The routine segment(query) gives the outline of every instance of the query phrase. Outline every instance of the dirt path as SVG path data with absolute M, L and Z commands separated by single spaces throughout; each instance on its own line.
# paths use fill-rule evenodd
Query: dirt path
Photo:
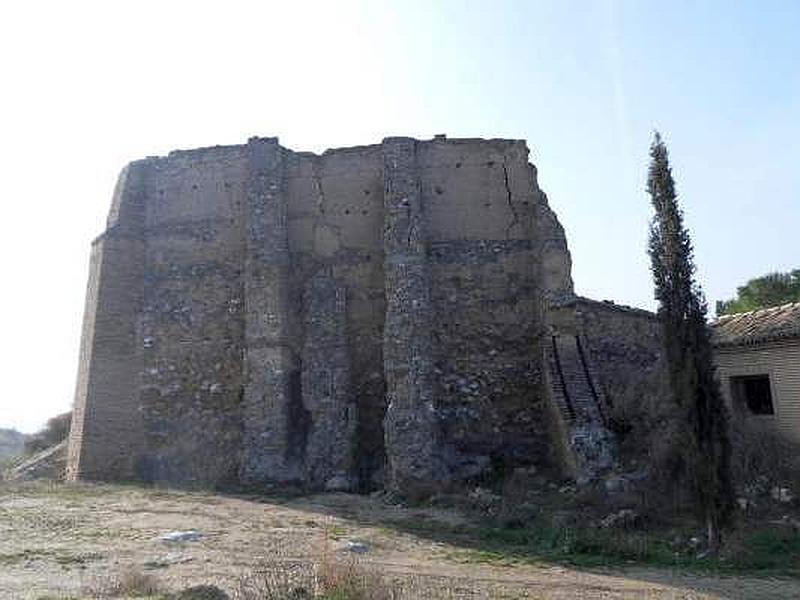
M 800 581 L 705 577 L 635 568 L 624 572 L 589 572 L 548 565 L 482 563 L 471 550 L 405 532 L 395 524 L 417 520 L 432 521 L 457 526 L 464 521 L 456 512 L 439 509 L 412 509 L 390 506 L 369 497 L 329 494 L 283 502 L 268 502 L 200 493 L 108 486 L 0 485 L 0 598 L 80 598 L 80 591 L 102 578 L 132 567 L 152 573 L 174 589 L 207 582 L 232 590 L 238 578 L 262 564 L 302 564 L 328 556 L 351 558 L 350 542 L 366 543 L 367 552 L 358 559 L 388 576 L 403 580 L 412 578 L 440 591 L 444 598 L 618 599 L 800 598 Z M 166 543 L 157 538 L 168 531 L 202 531 L 200 540 L 182 543 Z

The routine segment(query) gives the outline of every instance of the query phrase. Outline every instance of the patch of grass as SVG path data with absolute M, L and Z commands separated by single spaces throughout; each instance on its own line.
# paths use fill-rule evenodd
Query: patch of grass
M 519 560 L 502 553 L 483 550 L 468 550 L 447 556 L 449 559 L 458 562 L 467 563 L 490 564 L 501 566 L 511 567 L 519 564 Z
M 55 561 L 59 564 L 65 567 L 72 566 L 85 567 L 87 563 L 103 559 L 105 555 L 95 552 L 88 552 L 84 553 L 57 553 L 55 556 Z
M 122 484 L 105 484 L 85 482 L 76 483 L 51 480 L 38 480 L 34 481 L 0 481 L 0 497 L 7 495 L 24 498 L 37 498 L 42 497 L 57 498 L 65 503 L 74 502 L 83 503 L 87 498 L 105 497 L 133 492 L 137 489 L 134 485 Z
M 46 558 L 53 555 L 52 550 L 40 549 L 25 549 L 20 551 L 0 554 L 0 565 L 7 566 L 12 566 L 21 563 L 37 559 Z
M 326 524 L 324 527 L 324 531 L 326 539 L 335 540 L 339 540 L 347 536 L 347 529 L 341 525 L 335 524 Z
M 676 547 L 670 540 L 675 532 L 604 529 L 584 527 L 554 527 L 534 524 L 524 528 L 506 528 L 487 526 L 453 526 L 429 520 L 412 519 L 393 522 L 397 529 L 425 537 L 446 541 L 467 549 L 456 556 L 461 561 L 510 565 L 517 563 L 538 564 L 545 562 L 588 568 L 629 566 L 633 564 L 663 568 L 680 568 L 689 571 L 713 572 L 719 574 L 739 574 L 800 576 L 800 534 L 788 528 L 739 529 L 729 537 L 724 552 L 718 557 L 697 558 L 694 552 Z
M 81 567 L 86 565 L 86 563 L 104 558 L 102 554 L 91 552 L 72 553 L 64 551 L 49 549 L 26 549 L 16 552 L 0 554 L 0 565 L 7 566 L 13 566 L 22 563 L 26 563 L 35 560 L 51 560 L 64 567 L 77 566 Z
M 779 529 L 772 528 L 757 530 L 746 533 L 738 540 L 733 540 L 730 550 L 732 564 L 738 569 L 758 571 L 762 570 L 789 573 L 796 575 L 800 574 L 800 536 L 796 531 L 784 528 Z

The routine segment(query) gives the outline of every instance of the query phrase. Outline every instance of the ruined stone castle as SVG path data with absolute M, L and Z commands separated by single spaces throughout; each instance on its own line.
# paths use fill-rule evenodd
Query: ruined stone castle
M 410 493 L 427 493 L 481 478 L 498 478 L 518 468 L 534 467 L 565 472 L 603 470 L 613 462 L 614 438 L 607 417 L 615 402 L 631 402 L 659 385 L 658 327 L 651 314 L 574 296 L 566 236 L 538 183 L 523 140 L 387 138 L 377 145 L 330 150 L 320 155 L 283 148 L 275 138 L 253 138 L 243 145 L 197 149 L 133 162 L 121 172 L 104 233 L 93 242 L 73 422 L 68 451 L 68 478 L 159 481 L 215 486 L 293 483 L 313 489 L 362 490 L 389 487 Z

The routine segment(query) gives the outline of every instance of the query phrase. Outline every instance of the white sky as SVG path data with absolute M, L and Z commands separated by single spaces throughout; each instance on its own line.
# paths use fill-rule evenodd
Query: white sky
M 644 245 L 649 208 L 643 189 L 651 128 L 662 127 L 673 154 L 679 189 L 688 197 L 708 200 L 686 212 L 694 233 L 701 278 L 712 301 L 733 294 L 736 285 L 766 271 L 800 266 L 798 237 L 798 72 L 791 59 L 800 20 L 792 7 L 759 21 L 744 13 L 721 25 L 715 9 L 658 13 L 660 3 L 576 2 L 346 2 L 215 2 L 167 0 L 46 2 L 32 0 L 4 3 L 0 9 L 0 149 L 5 230 L 0 238 L 3 290 L 0 300 L 2 385 L 0 425 L 31 431 L 72 404 L 90 241 L 102 231 L 117 173 L 127 161 L 176 149 L 243 142 L 252 135 L 278 135 L 285 146 L 306 151 L 376 142 L 388 135 L 528 138 L 541 183 L 568 232 L 579 293 L 648 307 L 653 303 Z M 740 56 L 741 73 L 730 67 L 731 53 L 748 47 L 735 18 L 764 34 L 755 55 Z M 676 33 L 659 48 L 645 24 L 657 18 Z M 717 230 L 748 231 L 756 221 L 759 232 L 745 248 Z M 762 81 L 767 63 L 775 79 Z

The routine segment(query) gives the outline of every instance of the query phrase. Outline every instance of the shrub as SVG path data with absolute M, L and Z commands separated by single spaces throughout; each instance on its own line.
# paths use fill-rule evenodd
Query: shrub
M 26 439 L 24 447 L 26 454 L 31 455 L 51 447 L 67 439 L 70 429 L 72 412 L 66 412 L 48 420 L 44 428 Z
M 307 599 L 330 600 L 390 600 L 397 597 L 397 591 L 377 573 L 366 568 L 354 560 L 344 561 L 324 557 L 316 565 L 309 565 L 282 563 L 265 563 L 255 571 L 240 580 L 235 598 L 239 600 L 296 600 Z
M 198 585 L 187 588 L 169 598 L 171 600 L 229 600 L 229 595 L 215 585 Z
M 404 576 L 402 582 L 388 579 L 375 570 L 353 559 L 343 560 L 325 552 L 315 564 L 279 562 L 266 562 L 254 571 L 240 578 L 233 599 L 239 600 L 415 600 L 423 598 L 433 600 L 449 600 L 459 597 L 455 589 L 447 585 L 433 586 L 423 578 Z
M 98 581 L 88 587 L 87 594 L 94 598 L 116 598 L 157 596 L 164 594 L 164 590 L 160 583 L 154 576 L 144 573 L 137 569 L 130 567 L 120 573 Z
M 746 492 L 756 483 L 766 491 L 775 486 L 789 485 L 795 492 L 800 491 L 800 459 L 800 445 L 788 438 L 771 423 L 737 414 L 731 421 L 732 431 L 731 437 L 733 446 L 732 467 L 737 487 Z

